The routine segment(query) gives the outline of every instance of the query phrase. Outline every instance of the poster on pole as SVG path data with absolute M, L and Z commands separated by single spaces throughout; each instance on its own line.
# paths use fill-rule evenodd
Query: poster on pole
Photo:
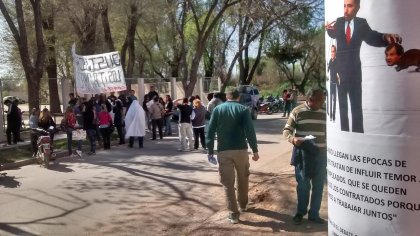
M 117 51 L 107 53 L 83 56 L 75 54 L 75 45 L 73 45 L 72 49 L 76 88 L 77 94 L 96 94 L 126 90 L 126 84 L 119 54 Z
M 420 90 L 420 27 L 418 27 L 420 20 L 420 1 L 416 0 L 395 1 L 391 0 L 325 0 L 325 35 L 328 95 L 327 100 L 327 141 L 328 207 L 329 235 L 420 235 L 420 168 L 419 148 L 420 140 L 420 101 L 417 96 Z

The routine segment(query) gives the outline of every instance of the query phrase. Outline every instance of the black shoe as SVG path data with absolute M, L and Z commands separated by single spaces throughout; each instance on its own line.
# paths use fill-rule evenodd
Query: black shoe
M 308 220 L 318 224 L 325 224 L 326 222 L 327 221 L 319 217 L 315 217 L 315 218 L 308 217 Z
M 301 224 L 303 219 L 303 215 L 299 214 L 297 214 L 293 217 L 293 221 L 295 225 L 297 225 Z

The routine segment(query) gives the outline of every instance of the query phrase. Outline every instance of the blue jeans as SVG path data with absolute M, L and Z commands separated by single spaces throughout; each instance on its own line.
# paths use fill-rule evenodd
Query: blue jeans
M 317 172 L 313 178 L 311 179 L 307 177 L 305 178 L 303 174 L 303 169 L 299 166 L 295 166 L 295 175 L 297 183 L 297 187 L 296 187 L 298 203 L 297 206 L 297 214 L 304 216 L 307 212 L 310 219 L 311 218 L 318 218 L 322 199 L 324 183 L 326 175 L 326 161 L 318 161 L 316 164 L 316 168 Z M 310 202 L 310 208 L 308 213 L 308 211 L 309 200 Z M 317 158 L 321 158 L 320 156 Z M 327 160 L 326 159 L 321 160 Z
M 71 155 L 72 153 L 72 133 L 73 129 L 69 128 L 68 127 L 66 131 L 67 137 L 67 144 L 68 154 Z
M 87 129 L 86 132 L 88 139 L 90 143 L 90 152 L 95 153 L 96 149 L 96 129 Z
M 170 135 L 172 134 L 171 125 L 171 121 L 172 117 L 170 114 L 169 116 L 165 116 L 164 118 L 165 122 L 165 135 Z

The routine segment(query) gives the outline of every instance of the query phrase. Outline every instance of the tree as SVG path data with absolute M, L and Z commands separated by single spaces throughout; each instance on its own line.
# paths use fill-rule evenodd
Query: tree
M 121 61 L 126 77 L 130 78 L 133 76 L 133 72 L 136 58 L 135 53 L 135 44 L 136 28 L 141 16 L 141 12 L 139 8 L 139 5 L 141 1 L 137 0 L 131 0 L 129 6 L 130 10 L 127 19 L 127 28 L 125 40 L 121 50 Z M 127 56 L 127 50 L 128 52 L 128 59 Z
M 305 87 L 311 82 L 321 85 L 325 79 L 325 75 L 323 76 L 321 72 L 325 68 L 323 52 L 324 48 L 324 44 L 322 39 L 324 32 L 322 28 L 317 28 L 315 29 L 310 29 L 297 34 L 292 35 L 285 41 L 279 40 L 274 40 L 266 51 L 267 56 L 273 58 L 284 75 L 292 86 L 297 88 L 301 93 L 305 93 Z M 299 67 L 299 73 L 297 73 L 296 63 Z
M 31 99 L 29 101 L 29 109 L 40 106 L 40 81 L 43 74 L 46 52 L 43 34 L 42 21 L 41 4 L 41 0 L 31 0 L 29 1 L 31 8 L 31 13 L 34 20 L 34 28 L 36 45 L 33 52 L 30 51 L 27 28 L 29 27 L 25 20 L 24 8 L 21 0 L 15 0 L 15 12 L 11 12 L 11 10 L 7 8 L 3 0 L 0 0 L 0 9 L 7 23 L 19 50 L 19 53 L 27 82 L 28 90 L 28 94 Z M 15 14 L 16 19 L 12 18 Z
M 45 32 L 45 35 L 47 47 L 46 69 L 48 82 L 49 96 L 50 111 L 53 113 L 61 113 L 61 109 L 59 97 L 57 79 L 58 75 L 57 71 L 56 48 L 55 18 L 56 8 L 53 3 L 47 1 L 44 5 L 43 11 L 45 16 L 43 19 L 43 28 Z
M 240 6 L 238 10 L 234 12 L 232 18 L 236 18 L 239 25 L 238 36 L 238 45 L 235 54 L 228 67 L 223 80 L 223 88 L 229 83 L 233 70 L 238 61 L 239 75 L 240 84 L 250 84 L 261 60 L 262 52 L 267 43 L 267 35 L 270 39 L 272 34 L 281 34 L 295 31 L 307 26 L 315 13 L 318 13 L 322 6 L 323 2 L 319 0 L 302 0 L 298 1 L 280 0 L 273 1 L 259 0 L 254 1 L 248 0 Z M 257 50 L 252 61 L 250 56 L 253 44 L 257 44 Z
M 101 13 L 103 11 L 105 2 L 99 1 L 94 1 L 75 0 L 71 1 L 68 1 L 66 5 L 64 5 L 68 14 L 69 19 L 72 24 L 79 41 L 77 46 L 80 46 L 80 55 L 91 55 L 95 54 L 96 50 L 97 20 L 98 17 Z
M 206 43 L 214 29 L 222 17 L 226 10 L 242 1 L 240 0 L 225 0 L 221 2 L 216 0 L 208 2 L 208 7 L 203 9 L 198 4 L 191 0 L 187 0 L 188 6 L 193 16 L 193 21 L 195 25 L 197 33 L 197 36 L 195 44 L 194 51 L 192 55 L 191 65 L 189 66 L 188 73 L 184 75 L 183 84 L 186 96 L 190 96 L 192 93 L 194 88 L 197 81 L 198 70 L 201 59 L 203 55 Z M 187 66 L 187 63 L 182 65 Z

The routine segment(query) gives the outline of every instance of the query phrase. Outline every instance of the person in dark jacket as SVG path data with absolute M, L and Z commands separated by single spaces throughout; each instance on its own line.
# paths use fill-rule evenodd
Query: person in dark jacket
M 121 100 L 117 99 L 115 102 L 115 107 L 113 108 L 114 116 L 114 126 L 116 127 L 119 138 L 119 144 L 125 144 L 124 134 L 123 123 L 123 104 Z
M 20 136 L 19 133 L 21 122 L 21 120 L 17 104 L 18 104 L 18 100 L 16 99 L 11 102 L 6 100 L 5 104 L 10 108 L 8 108 L 7 117 L 7 126 L 6 133 L 8 146 L 12 144 L 12 133 L 13 135 L 13 144 L 17 144 L 18 141 Z
M 194 109 L 195 115 L 194 119 L 192 120 L 192 124 L 194 136 L 194 149 L 198 149 L 199 143 L 200 140 L 203 149 L 206 150 L 205 135 L 205 126 L 206 114 L 207 110 L 206 109 L 202 104 L 201 100 L 197 99 L 196 98 L 193 102 Z
M 90 102 L 86 102 L 84 107 L 83 114 L 83 128 L 86 132 L 86 134 L 90 143 L 90 151 L 86 154 L 91 155 L 95 155 L 96 153 L 96 137 L 97 137 L 96 133 L 97 125 L 96 118 L 95 109 L 92 103 Z
M 178 151 L 185 151 L 189 150 L 190 152 L 193 148 L 192 136 L 192 128 L 191 121 L 194 117 L 193 108 L 190 106 L 188 98 L 184 98 L 175 100 L 174 104 L 179 110 L 179 133 L 181 144 L 180 149 L 179 147 Z M 182 105 L 177 103 L 182 100 Z M 187 137 L 188 139 L 188 146 L 187 143 Z

